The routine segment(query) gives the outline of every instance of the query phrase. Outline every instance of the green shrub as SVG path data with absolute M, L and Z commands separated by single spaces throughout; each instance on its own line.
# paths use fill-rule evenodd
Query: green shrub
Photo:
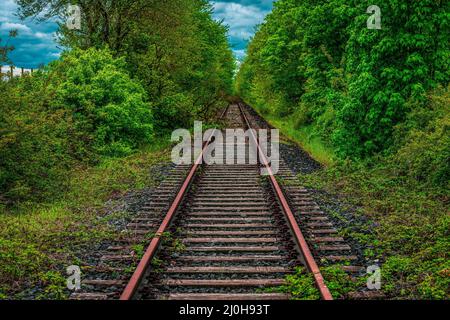
M 185 94 L 181 93 L 164 96 L 154 108 L 155 125 L 160 133 L 163 133 L 160 131 L 170 131 L 174 128 L 189 128 L 191 125 L 190 121 L 193 117 L 192 102 Z
M 4 98 L 0 102 L 0 188 L 2 196 L 0 202 L 12 203 L 22 200 L 51 198 L 64 191 L 67 181 L 67 170 L 78 164 L 96 164 L 103 156 L 125 156 L 137 150 L 141 145 L 152 142 L 153 128 L 153 119 L 150 104 L 146 102 L 146 94 L 141 85 L 128 77 L 123 59 L 114 59 L 108 50 L 76 50 L 64 53 L 61 59 L 52 63 L 42 71 L 36 72 L 32 76 L 8 82 L 0 82 Z
M 80 141 L 75 139 L 71 132 L 71 126 L 72 120 L 70 114 L 64 110 L 47 110 L 48 101 L 45 97 L 47 90 L 43 88 L 41 79 L 38 75 L 34 78 L 22 78 L 19 83 L 15 82 L 1 83 L 4 100 L 0 98 L 0 202 L 8 203 L 26 199 L 50 197 L 55 194 L 58 189 L 62 191 L 67 180 L 66 170 L 74 164 L 73 149 Z
M 449 86 L 446 90 L 442 89 L 438 90 L 431 95 L 428 103 L 422 106 L 413 105 L 405 123 L 397 127 L 396 136 L 398 149 L 393 156 L 393 161 L 398 167 L 399 174 L 407 175 L 420 183 L 449 190 L 450 186 L 450 104 Z
M 58 75 L 55 86 L 55 99 L 52 107 L 59 109 L 68 109 L 72 114 L 76 125 L 82 134 L 92 138 L 92 147 L 98 154 L 110 156 L 122 156 L 127 155 L 143 144 L 151 142 L 153 131 L 153 119 L 150 105 L 145 101 L 146 94 L 142 86 L 138 82 L 132 81 L 126 71 L 125 61 L 121 59 L 115 59 L 108 50 L 101 50 L 89 49 L 85 51 L 75 49 L 63 55 L 61 59 L 50 66 L 45 76 L 51 77 Z
M 294 123 L 294 127 L 295 129 L 299 129 L 304 126 L 310 125 L 312 121 L 311 115 L 309 113 L 306 105 L 301 103 L 296 110 L 293 115 L 295 119 Z

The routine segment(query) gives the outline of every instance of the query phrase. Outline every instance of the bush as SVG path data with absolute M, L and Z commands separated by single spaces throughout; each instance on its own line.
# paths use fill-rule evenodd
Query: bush
M 305 104 L 300 104 L 297 109 L 297 111 L 293 114 L 295 120 L 294 123 L 294 127 L 295 129 L 299 129 L 304 126 L 310 125 L 312 121 L 311 116 L 309 113 Z
M 190 127 L 191 123 L 190 123 L 193 118 L 192 101 L 185 94 L 181 93 L 177 93 L 163 97 L 158 104 L 154 107 L 154 111 L 155 125 L 160 133 L 163 131 L 172 131 L 173 128 L 186 128 Z
M 43 96 L 45 90 L 39 90 L 41 83 L 39 76 L 35 78 L 22 78 L 18 84 L 14 81 L 6 83 L 1 83 L 4 100 L 0 98 L 0 202 L 9 203 L 24 199 L 51 197 L 55 190 L 62 190 L 66 180 L 65 171 L 74 163 L 71 154 L 72 146 L 77 144 L 79 140 L 73 140 L 73 135 L 69 133 L 72 120 L 68 112 L 64 110 L 57 110 L 51 111 L 46 108 L 48 102 Z
M 7 82 L 0 82 L 4 98 L 0 100 L 0 189 L 2 196 L 0 202 L 8 203 L 24 200 L 51 198 L 63 192 L 67 178 L 66 172 L 75 165 L 85 163 L 96 163 L 104 156 L 121 156 L 128 155 L 142 145 L 151 141 L 153 132 L 153 120 L 150 105 L 145 101 L 146 95 L 141 85 L 129 78 L 122 59 L 114 59 L 108 50 L 100 50 L 90 49 L 85 51 L 77 49 L 64 54 L 61 59 L 51 64 L 42 71 L 36 72 L 33 76 Z
M 91 49 L 84 51 L 76 49 L 63 55 L 61 60 L 50 66 L 48 72 L 45 76 L 51 77 L 55 74 L 62 78 L 57 80 L 55 95 L 54 107 L 58 109 L 69 109 L 72 114 L 78 128 L 82 134 L 92 138 L 92 147 L 94 151 L 102 155 L 113 156 L 122 156 L 127 155 L 144 143 L 150 143 L 153 132 L 153 121 L 150 105 L 145 101 L 146 97 L 145 91 L 139 83 L 132 80 L 127 73 L 124 59 L 114 59 L 108 50 L 99 50 Z
M 446 90 L 442 89 L 438 90 L 431 95 L 428 103 L 423 106 L 412 105 L 410 113 L 406 122 L 396 128 L 396 138 L 398 142 L 398 149 L 393 158 L 394 163 L 398 166 L 399 174 L 407 175 L 419 182 L 429 186 L 440 187 L 449 190 L 450 188 L 450 111 L 449 107 L 450 103 L 449 86 Z

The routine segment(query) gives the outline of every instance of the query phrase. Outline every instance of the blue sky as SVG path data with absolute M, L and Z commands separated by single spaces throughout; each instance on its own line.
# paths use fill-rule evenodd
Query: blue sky
M 245 51 L 249 40 L 253 35 L 255 30 L 255 26 L 262 22 L 267 14 L 271 11 L 274 0 L 223 0 L 221 1 L 212 1 L 215 11 L 215 18 L 221 20 L 230 27 L 229 36 L 230 42 L 235 53 L 238 59 L 242 59 L 245 55 Z
M 10 29 L 17 29 L 19 33 L 18 37 L 12 40 L 10 44 L 14 45 L 16 49 L 9 55 L 15 66 L 27 68 L 36 68 L 41 64 L 45 64 L 59 57 L 60 51 L 55 40 L 55 34 L 57 27 L 56 22 L 39 22 L 29 19 L 22 21 L 15 14 L 17 7 L 14 0 L 0 0 L 0 37 L 5 41 Z M 263 21 L 265 16 L 271 11 L 274 0 L 218 0 L 212 1 L 215 11 L 215 19 L 222 20 L 230 27 L 229 39 L 237 58 L 242 59 L 245 55 L 245 51 L 249 39 L 253 36 L 255 26 Z
M 6 41 L 9 30 L 14 29 L 18 30 L 19 36 L 10 42 L 16 49 L 9 55 L 15 66 L 27 68 L 36 68 L 41 64 L 45 64 L 50 61 L 58 58 L 60 50 L 55 41 L 55 33 L 57 26 L 55 22 L 38 23 L 29 18 L 25 21 L 21 21 L 15 14 L 17 7 L 14 0 L 0 0 L 0 38 L 2 38 L 2 44 Z

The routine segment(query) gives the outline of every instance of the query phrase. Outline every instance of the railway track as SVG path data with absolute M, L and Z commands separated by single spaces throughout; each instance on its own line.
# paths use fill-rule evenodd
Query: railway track
M 269 167 L 261 149 L 257 149 L 259 160 L 257 164 L 209 165 L 177 166 L 137 217 L 129 225 L 123 239 L 118 239 L 118 245 L 107 248 L 108 253 L 101 257 L 101 264 L 97 265 L 91 279 L 83 280 L 84 291 L 73 294 L 72 299 L 106 299 L 223 300 L 272 300 L 289 299 L 288 293 L 272 293 L 269 289 L 285 284 L 286 275 L 293 273 L 296 266 L 305 266 L 312 274 L 322 299 L 331 300 L 331 295 L 320 272 L 316 258 L 324 265 L 344 261 L 351 263 L 343 268 L 355 275 L 363 270 L 354 264 L 359 259 L 343 238 L 338 236 L 333 224 L 310 197 L 307 190 L 298 185 L 289 168 L 280 159 L 280 170 L 277 178 L 273 175 L 266 177 L 260 175 L 261 167 Z M 245 105 L 230 105 L 223 115 L 228 128 L 259 128 L 257 123 Z M 136 246 L 146 247 L 145 253 L 137 254 Z

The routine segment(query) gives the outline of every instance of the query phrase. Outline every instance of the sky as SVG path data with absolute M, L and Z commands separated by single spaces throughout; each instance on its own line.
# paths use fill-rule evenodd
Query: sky
M 41 22 L 31 19 L 22 20 L 16 16 L 17 5 L 14 0 L 0 0 L 0 37 L 2 40 L 2 46 L 7 40 L 9 31 L 12 29 L 18 30 L 19 35 L 15 38 L 11 40 L 9 44 L 13 45 L 16 49 L 8 55 L 15 66 L 26 68 L 37 68 L 39 65 L 47 63 L 58 58 L 61 50 L 56 43 L 56 34 L 57 26 L 55 22 Z M 230 27 L 229 36 L 230 43 L 238 60 L 242 60 L 245 56 L 246 48 L 249 40 L 253 35 L 255 30 L 255 26 L 263 22 L 264 18 L 272 9 L 273 0 L 220 0 L 211 2 L 214 7 L 214 18 L 218 20 L 223 20 L 225 24 Z
M 254 35 L 255 28 L 258 24 L 262 23 L 266 15 L 271 11 L 274 0 L 223 0 L 221 1 L 213 1 L 214 11 L 215 11 L 214 15 L 216 19 L 225 21 L 223 22 L 230 27 L 229 34 L 229 39 L 236 56 L 241 61 L 245 56 L 246 49 L 250 38 Z
M 18 36 L 10 42 L 16 49 L 8 55 L 15 66 L 26 68 L 37 68 L 39 65 L 47 63 L 58 58 L 60 54 L 60 50 L 57 45 L 55 39 L 55 33 L 57 29 L 56 23 L 52 22 L 38 23 L 32 19 L 28 19 L 22 22 L 16 15 L 17 6 L 14 0 L 0 0 L 0 36 L 3 46 L 7 40 L 9 32 L 12 28 L 18 30 Z

